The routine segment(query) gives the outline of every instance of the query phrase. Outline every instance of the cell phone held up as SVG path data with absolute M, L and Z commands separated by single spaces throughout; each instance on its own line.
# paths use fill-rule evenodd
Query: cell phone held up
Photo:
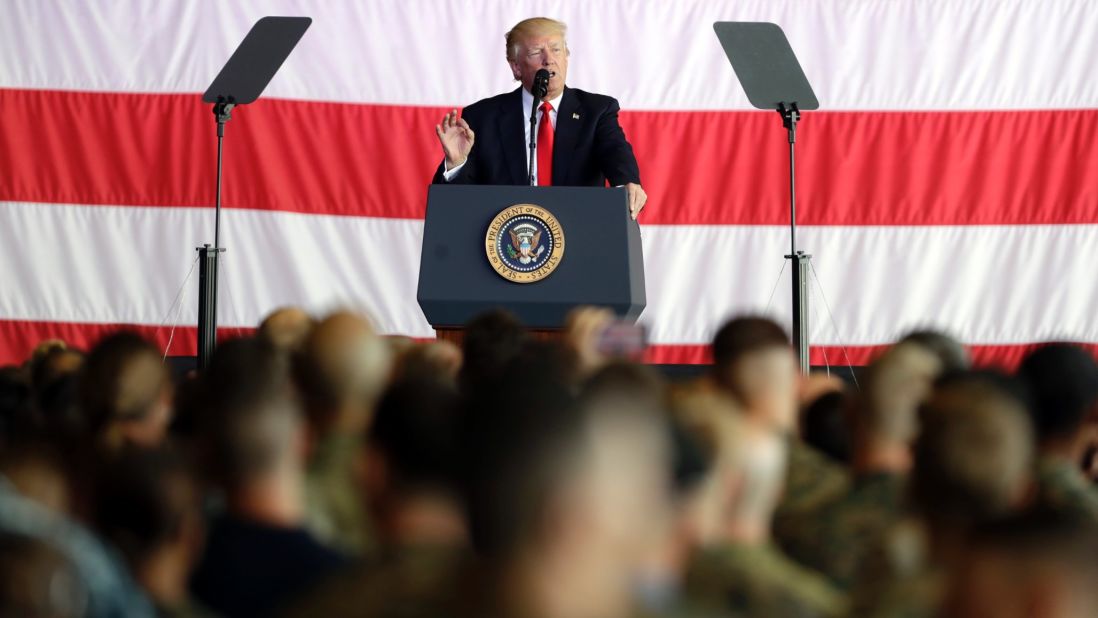
M 631 321 L 616 319 L 608 324 L 599 334 L 597 339 L 596 348 L 599 354 L 608 357 L 639 360 L 647 346 L 647 332 L 644 326 Z

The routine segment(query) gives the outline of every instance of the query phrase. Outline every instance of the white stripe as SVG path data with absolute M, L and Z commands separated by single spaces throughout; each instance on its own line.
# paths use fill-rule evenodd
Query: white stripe
M 798 231 L 798 247 L 812 254 L 819 281 L 811 280 L 811 341 L 820 344 L 872 345 L 889 343 L 905 332 L 917 326 L 939 326 L 973 344 L 1010 344 L 1061 339 L 1098 342 L 1098 324 L 1092 314 L 1098 298 L 1091 265 L 1080 257 L 1098 248 L 1098 225 L 1035 226 L 801 227 Z M 789 228 L 764 226 L 644 226 L 649 306 L 642 319 L 652 326 L 652 340 L 663 343 L 706 343 L 724 319 L 741 312 L 763 312 L 777 282 L 771 314 L 789 325 L 791 270 L 788 266 L 777 280 L 789 249 Z M 834 311 L 835 325 L 831 324 L 821 293 Z
M 1091 312 L 1098 304 L 1098 286 L 1094 286 L 1090 263 L 1078 257 L 1098 248 L 1098 225 L 1078 226 L 802 227 L 801 246 L 812 252 L 823 292 L 834 311 L 837 329 L 830 324 L 817 287 L 814 292 L 813 342 L 821 344 L 870 345 L 886 343 L 913 326 L 936 325 L 962 336 L 968 343 L 1007 344 L 1062 338 L 1098 342 L 1098 325 Z M 82 206 L 0 202 L 0 309 L 2 318 L 41 321 L 161 324 L 193 260 L 195 246 L 212 237 L 212 214 L 208 209 Z M 267 311 L 285 304 L 297 304 L 319 312 L 343 305 L 369 311 L 383 331 L 421 337 L 433 336 L 415 300 L 422 226 L 420 221 L 345 217 L 231 209 L 223 214 L 224 245 L 229 248 L 221 268 L 220 326 L 254 326 Z M 642 318 L 656 343 L 706 344 L 722 320 L 736 313 L 765 310 L 788 248 L 788 228 L 775 226 L 643 226 L 649 305 Z M 789 305 L 789 268 L 777 287 L 771 313 L 785 321 Z M 184 300 L 181 323 L 195 323 L 197 275 Z
M 0 279 L 8 283 L 0 289 L 0 314 L 4 319 L 147 324 L 162 325 L 195 257 L 195 247 L 213 240 L 213 214 L 212 209 L 80 206 L 0 202 Z M 422 337 L 433 335 L 415 301 L 422 227 L 422 221 L 392 219 L 345 217 L 231 209 L 222 212 L 222 245 L 228 248 L 220 267 L 218 326 L 255 326 L 265 313 L 281 305 L 298 304 L 318 312 L 344 307 L 367 311 L 384 331 Z M 179 322 L 192 325 L 197 319 L 197 270 L 187 290 Z
M 310 15 L 314 24 L 264 95 L 315 100 L 416 105 L 462 105 L 515 87 L 503 59 L 503 32 L 523 17 L 547 13 L 570 23 L 570 85 L 618 96 L 626 109 L 743 109 L 749 106 L 711 29 L 714 20 L 772 21 L 783 26 L 824 108 L 853 110 L 1098 108 L 1098 80 L 1094 79 L 1093 62 L 1098 56 L 1098 8 L 1093 0 L 677 0 L 671 3 L 636 0 L 470 0 L 442 2 L 427 0 L 268 0 L 264 2 L 165 1 L 6 0 L 0 27 L 0 87 L 137 92 L 202 92 L 256 19 L 265 15 Z

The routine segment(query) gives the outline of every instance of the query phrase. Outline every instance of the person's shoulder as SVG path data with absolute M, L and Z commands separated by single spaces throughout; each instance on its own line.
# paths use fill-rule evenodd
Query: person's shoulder
M 835 616 L 843 614 L 847 606 L 846 597 L 833 587 L 822 575 L 804 567 L 788 558 L 770 544 L 758 546 L 738 546 L 728 545 L 712 549 L 694 563 L 695 573 L 688 571 L 687 594 L 700 601 L 717 599 L 724 603 L 731 599 L 735 600 L 733 607 L 745 611 L 750 615 L 803 615 Z
M 822 574 L 807 568 L 793 561 L 773 546 L 767 545 L 756 561 L 760 581 L 786 592 L 801 605 L 811 608 L 820 615 L 832 616 L 844 614 L 847 608 L 847 599 Z
M 1036 503 L 1041 507 L 1075 516 L 1080 518 L 1093 520 L 1098 519 L 1098 491 L 1071 462 L 1042 458 L 1037 465 L 1037 494 Z

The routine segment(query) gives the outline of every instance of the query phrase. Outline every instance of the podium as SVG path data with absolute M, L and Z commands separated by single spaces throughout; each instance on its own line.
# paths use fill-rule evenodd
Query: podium
M 630 216 L 625 188 L 449 185 L 434 184 L 429 189 L 424 228 L 417 298 L 423 313 L 440 338 L 460 342 L 463 324 L 484 311 L 500 308 L 513 312 L 534 333 L 551 333 L 561 328 L 568 313 L 577 306 L 590 305 L 610 308 L 621 319 L 636 320 L 646 304 L 643 259 L 639 225 Z M 524 251 L 528 251 L 530 273 L 522 272 Z M 516 259 L 492 260 L 493 248 L 502 256 L 513 255 Z M 538 263 L 555 266 L 547 275 Z M 558 248 L 561 254 L 555 264 L 549 264 Z M 508 264 L 515 266 L 520 272 L 510 271 Z

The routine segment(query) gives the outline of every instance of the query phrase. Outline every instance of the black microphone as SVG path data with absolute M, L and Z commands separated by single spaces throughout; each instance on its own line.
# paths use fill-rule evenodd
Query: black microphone
M 543 68 L 538 70 L 535 74 L 531 91 L 535 102 L 530 111 L 530 117 L 528 175 L 529 184 L 533 186 L 537 184 L 534 174 L 534 164 L 536 153 L 536 123 L 538 104 L 547 94 L 550 75 L 548 70 Z
M 547 94 L 548 88 L 548 84 L 550 77 L 550 72 L 544 68 L 537 71 L 534 77 L 532 89 L 532 93 L 536 101 L 542 100 Z

